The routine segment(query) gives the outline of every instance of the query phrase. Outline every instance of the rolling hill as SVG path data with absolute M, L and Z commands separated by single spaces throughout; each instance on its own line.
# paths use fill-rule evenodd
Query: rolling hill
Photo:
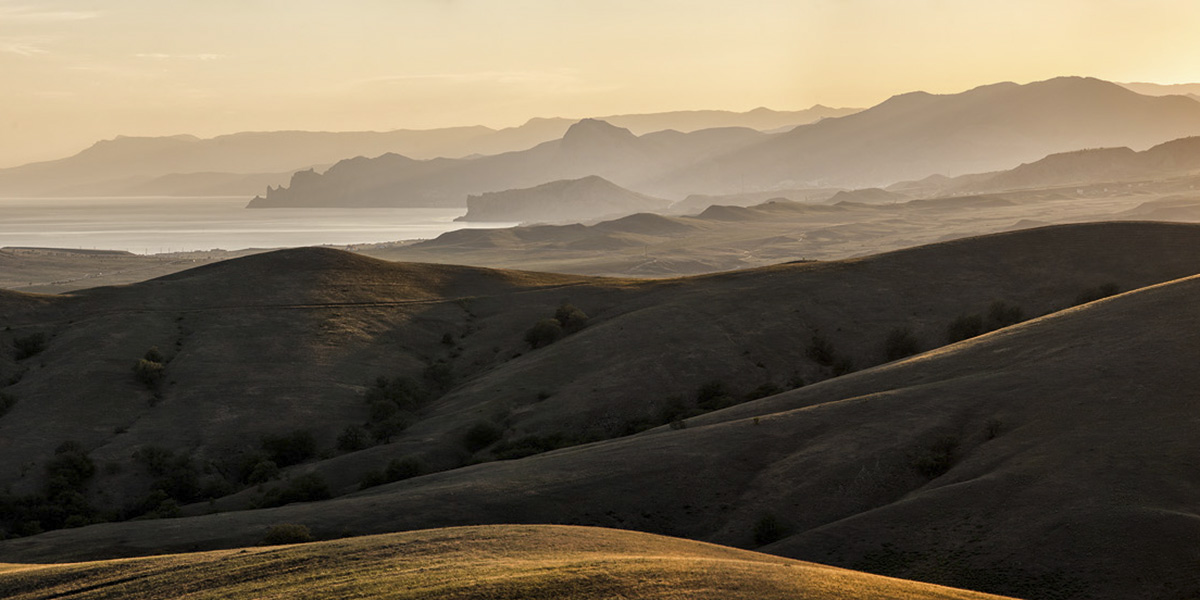
M 973 317 L 994 327 L 1122 290 L 1131 290 L 1200 273 L 1200 228 L 1182 225 L 1113 223 L 1044 228 L 944 243 L 860 259 L 789 265 L 675 280 L 637 281 L 392 263 L 321 249 L 282 251 L 227 261 L 132 286 L 90 290 L 63 297 L 5 293 L 0 373 L 15 403 L 0 420 L 0 477 L 9 491 L 5 513 L 48 519 L 74 514 L 76 525 L 110 517 L 196 515 L 180 519 L 98 524 L 34 535 L 27 520 L 5 525 L 20 538 L 0 542 L 0 561 L 70 560 L 251 545 L 272 522 L 305 523 L 321 537 L 486 523 L 573 523 L 641 530 L 746 547 L 872 572 L 1025 597 L 1185 597 L 1196 592 L 1178 548 L 1192 534 L 1187 499 L 1195 480 L 1184 471 L 1192 374 L 1176 361 L 1193 354 L 1189 279 L 1085 305 L 941 349 L 954 325 Z M 587 325 L 544 347 L 531 348 L 526 334 L 566 301 L 588 313 Z M 926 354 L 885 365 L 897 329 Z M 138 379 L 139 359 L 162 364 L 158 388 Z M 53 491 L 58 514 L 19 499 Z M 404 422 L 392 427 L 380 401 L 402 406 Z M 778 524 L 773 541 L 752 533 L 768 516 Z M 36 333 L 44 337 L 41 351 L 16 359 Z M 354 427 L 376 441 L 342 443 Z M 1099 543 L 1117 534 L 1130 542 L 1118 548 Z
M 140 600 L 187 597 L 260 598 L 330 597 L 467 599 L 485 597 L 494 599 L 565 598 L 576 600 L 621 597 L 653 599 L 696 598 L 732 599 L 835 598 L 934 600 L 997 598 L 983 594 L 886 578 L 713 545 L 617 530 L 558 526 L 495 526 L 432 530 L 299 545 L 197 553 L 130 560 L 83 563 L 64 566 L 0 565 L 0 592 L 11 600 L 42 598 L 48 593 L 57 598 L 84 599 L 116 598 Z

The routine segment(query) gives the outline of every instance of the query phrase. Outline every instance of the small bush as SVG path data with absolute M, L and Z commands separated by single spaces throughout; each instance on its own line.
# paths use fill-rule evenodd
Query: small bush
M 886 337 L 884 345 L 884 352 L 885 360 L 889 362 L 912 356 L 920 352 L 920 344 L 909 327 L 900 327 L 891 330 Z
M 165 375 L 165 366 L 160 362 L 152 361 L 144 358 L 135 363 L 133 370 L 137 380 L 149 389 L 156 390 L 160 387 Z
M 564 303 L 556 311 L 554 318 L 560 324 L 562 328 L 567 334 L 574 333 L 586 327 L 589 318 L 583 311 L 568 303 Z
M 715 410 L 736 404 L 734 399 L 724 383 L 718 380 L 714 380 L 706 383 L 698 389 L 696 397 L 696 405 L 700 408 L 706 410 Z
M 851 358 L 843 356 L 839 356 L 832 365 L 831 369 L 833 377 L 837 377 L 854 372 L 856 369 Z
M 280 506 L 296 502 L 310 502 L 328 499 L 332 497 L 331 489 L 322 477 L 315 473 L 308 473 L 294 478 L 288 481 L 286 486 L 282 488 L 271 488 L 259 504 L 263 507 L 269 507 Z
M 984 333 L 984 325 L 982 316 L 978 314 L 972 314 L 970 315 L 960 315 L 948 326 L 946 338 L 948 343 L 953 343 L 978 336 Z
M 262 545 L 277 545 L 303 543 L 315 541 L 307 525 L 286 523 L 272 526 L 266 532 L 262 541 Z
M 563 434 L 550 434 L 543 436 L 533 435 L 527 436 L 511 441 L 502 442 L 495 447 L 494 454 L 501 460 L 517 459 L 553 450 L 567 446 L 569 442 Z
M 364 449 L 370 445 L 370 437 L 367 431 L 359 426 L 352 425 L 345 428 L 339 435 L 337 439 L 337 449 L 344 452 L 352 452 Z
M 1010 326 L 1019 323 L 1024 320 L 1023 311 L 1019 306 L 1011 305 L 1003 301 L 996 301 L 989 307 L 988 314 L 987 323 L 989 330 L 994 330 Z
M 365 399 L 368 404 L 373 404 L 383 401 L 391 402 L 400 410 L 417 410 L 430 399 L 430 393 L 426 388 L 410 377 L 397 377 L 390 380 L 384 377 L 379 377 L 372 386 L 368 388 Z M 432 375 L 435 380 L 443 376 L 439 373 L 426 373 L 427 379 Z
M 273 436 L 263 436 L 261 444 L 262 448 L 267 454 L 269 459 L 282 468 L 301 463 L 315 456 L 317 451 L 316 439 L 310 431 L 304 430 L 299 430 L 288 434 Z
M 165 363 L 166 361 L 164 356 L 155 345 L 147 351 L 143 357 L 145 360 L 158 363 Z
M 450 389 L 453 385 L 455 378 L 452 369 L 448 364 L 442 363 L 435 363 L 428 366 L 424 371 L 423 376 L 432 386 L 439 391 L 443 392 Z
M 15 359 L 19 361 L 32 357 L 44 351 L 46 347 L 46 336 L 41 332 L 14 339 L 15 353 Z
M 275 462 L 268 459 L 259 459 L 251 465 L 249 470 L 244 478 L 246 483 L 254 485 L 266 482 L 278 478 L 280 474 L 279 466 Z
M 359 489 L 362 490 L 388 483 L 386 476 L 383 471 L 377 470 L 373 470 L 365 473 L 360 481 Z
M 768 382 L 759 385 L 746 395 L 746 400 L 754 400 L 782 393 L 784 389 L 774 383 Z
M 753 528 L 753 536 L 756 546 L 763 546 L 783 539 L 787 534 L 787 529 L 781 521 L 772 514 L 765 514 L 756 522 Z
M 813 335 L 806 353 L 809 359 L 822 366 L 832 366 L 836 359 L 836 353 L 832 344 L 829 340 L 818 333 Z
M 421 475 L 425 472 L 425 466 L 421 460 L 415 457 L 410 456 L 397 459 L 392 459 L 388 464 L 384 472 L 387 481 L 392 482 L 412 478 Z
M 462 444 L 468 451 L 473 453 L 483 449 L 500 440 L 503 433 L 499 427 L 491 423 L 481 421 L 470 427 L 464 434 L 462 438 Z
M 550 344 L 563 337 L 564 333 L 562 326 L 556 319 L 544 319 L 537 322 L 532 328 L 527 331 L 524 339 L 532 348 L 536 349 Z

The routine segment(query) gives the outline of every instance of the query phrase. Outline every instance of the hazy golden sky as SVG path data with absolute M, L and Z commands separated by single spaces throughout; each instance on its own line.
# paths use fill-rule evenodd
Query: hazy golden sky
M 512 126 L 534 116 L 581 116 L 703 108 L 745 110 L 760 106 L 794 110 L 812 105 L 867 106 L 905 91 L 955 92 L 993 81 L 1031 81 L 1067 74 L 1095 76 L 1116 81 L 1200 82 L 1200 2 L 1193 0 L 529 0 L 0 0 L 0 166 L 62 156 L 114 135 L 218 134 L 246 130 L 379 130 L 473 124 Z

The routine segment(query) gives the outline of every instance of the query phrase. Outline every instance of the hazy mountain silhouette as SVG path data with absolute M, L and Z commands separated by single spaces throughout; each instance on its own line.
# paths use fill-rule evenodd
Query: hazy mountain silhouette
M 1075 185 L 1092 185 L 1109 182 L 1148 180 L 1162 180 L 1196 174 L 1200 169 L 1200 137 L 1189 137 L 1169 141 L 1140 152 L 1124 147 L 1087 149 L 1049 155 L 1039 160 L 1023 164 L 1006 171 L 971 174 L 953 178 L 933 177 L 923 180 L 896 184 L 889 189 L 927 195 L 959 194 L 1057 187 Z
M 779 134 L 731 135 L 732 129 L 702 130 L 688 134 L 666 131 L 640 136 L 598 126 L 595 120 L 582 121 L 569 129 L 562 140 L 526 151 L 460 163 L 420 164 L 396 173 L 388 166 L 363 167 L 360 181 L 310 178 L 257 202 L 253 206 L 453 206 L 465 203 L 465 196 L 596 174 L 640 192 L 677 200 L 691 194 L 727 194 L 809 187 L 872 187 L 935 174 L 952 175 L 1007 168 L 1057 152 L 1117 145 L 1139 148 L 1200 131 L 1200 103 L 1179 96 L 1149 97 L 1097 79 L 1068 77 L 1022 85 L 1001 83 L 941 97 L 920 92 L 896 96 L 868 110 L 799 127 Z M 454 174 L 449 179 L 428 176 L 429 170 Z
M 1008 168 L 1058 152 L 1097 147 L 1126 146 L 1140 149 L 1185 135 L 1200 134 L 1200 103 L 1179 96 L 1157 97 L 1143 96 L 1115 84 L 1091 78 L 1065 77 L 1027 84 L 999 83 L 945 96 L 918 92 L 899 95 L 865 111 L 796 128 L 755 145 L 711 159 L 658 181 L 659 186 L 685 190 L 688 185 L 708 188 L 712 192 L 730 192 L 749 186 L 764 188 L 816 185 L 856 187 L 878 186 L 936 174 L 955 175 Z
M 578 222 L 600 218 L 621 216 L 634 213 L 659 211 L 670 205 L 670 201 L 632 192 L 595 175 L 580 179 L 556 181 L 531 188 L 485 193 L 467 198 L 468 213 L 458 221 L 527 222 Z
M 561 137 L 576 120 L 561 118 L 533 118 L 521 126 L 499 129 L 478 126 L 380 132 L 314 132 L 300 131 L 244 132 L 203 139 L 188 135 L 157 137 L 120 137 L 99 142 L 71 157 L 0 170 L 0 195 L 208 195 L 211 191 L 251 196 L 262 191 L 265 186 L 284 184 L 291 172 L 358 156 L 376 156 L 391 152 L 418 159 L 488 155 L 526 149 Z M 818 105 L 802 111 L 774 111 L 762 108 L 743 113 L 727 111 L 685 111 L 600 117 L 640 134 L 669 129 L 687 132 L 712 127 L 746 127 L 763 130 L 809 123 L 825 118 L 853 113 L 858 109 L 835 109 Z
M 556 180 L 573 179 L 596 175 L 624 187 L 651 194 L 638 186 L 646 180 L 700 161 L 709 156 L 766 139 L 767 134 L 745 128 L 706 129 L 687 133 L 670 130 L 637 136 L 628 130 L 596 119 L 584 119 L 572 125 L 560 139 L 544 143 L 528 150 L 468 159 L 440 159 L 418 161 L 395 155 L 385 155 L 375 159 L 356 158 L 336 164 L 323 174 L 299 172 L 286 189 L 269 190 L 265 197 L 256 198 L 249 204 L 252 208 L 320 206 L 464 206 L 468 195 L 530 187 Z

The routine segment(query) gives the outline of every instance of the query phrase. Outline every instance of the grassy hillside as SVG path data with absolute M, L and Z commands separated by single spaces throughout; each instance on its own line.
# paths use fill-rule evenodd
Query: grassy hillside
M 1186 597 L 1196 586 L 1172 572 L 1185 572 L 1195 478 L 1187 471 L 1193 375 L 1183 358 L 1195 355 L 1194 280 L 1131 292 L 942 348 L 964 318 L 985 329 L 1200 272 L 1200 227 L 1125 223 L 1047 228 L 952 242 L 849 261 L 789 265 L 702 277 L 646 282 L 387 263 L 329 250 L 287 251 L 221 263 L 134 286 L 37 299 L 41 306 L 13 316 L 8 342 L 42 331 L 45 350 L 0 366 L 22 375 L 1 391 L 18 400 L 0 422 L 6 453 L 0 465 L 10 494 L 42 494 L 64 512 L 91 503 L 69 526 L 142 514 L 158 517 L 287 504 L 279 507 L 170 520 L 102 524 L 35 535 L 23 519 L 0 546 L 3 560 L 73 559 L 249 545 L 273 522 L 303 523 L 323 537 L 480 523 L 572 523 L 636 529 L 776 552 L 868 571 L 1026 597 Z M 536 349 L 525 338 L 533 325 L 554 315 L 565 299 L 589 315 L 586 326 Z M 154 343 L 161 347 L 164 376 L 156 390 L 138 381 L 134 366 Z M 377 401 L 392 402 L 402 422 L 391 432 L 376 417 Z M 371 437 L 363 446 L 346 447 L 340 438 L 355 426 Z M 1138 542 L 1104 549 L 1101 541 L 1118 535 Z
M 852 597 L 861 599 L 918 600 L 984 599 L 996 596 L 880 577 L 707 544 L 618 530 L 555 526 L 500 526 L 431 530 L 289 546 L 277 546 L 54 566 L 0 565 L 0 593 L 11 600 L 42 598 L 147 600 L 159 598 L 338 598 L 537 599 L 568 598 L 575 600 L 610 598 L 681 599 L 702 598 L 737 599 L 810 598 L 814 600 Z

